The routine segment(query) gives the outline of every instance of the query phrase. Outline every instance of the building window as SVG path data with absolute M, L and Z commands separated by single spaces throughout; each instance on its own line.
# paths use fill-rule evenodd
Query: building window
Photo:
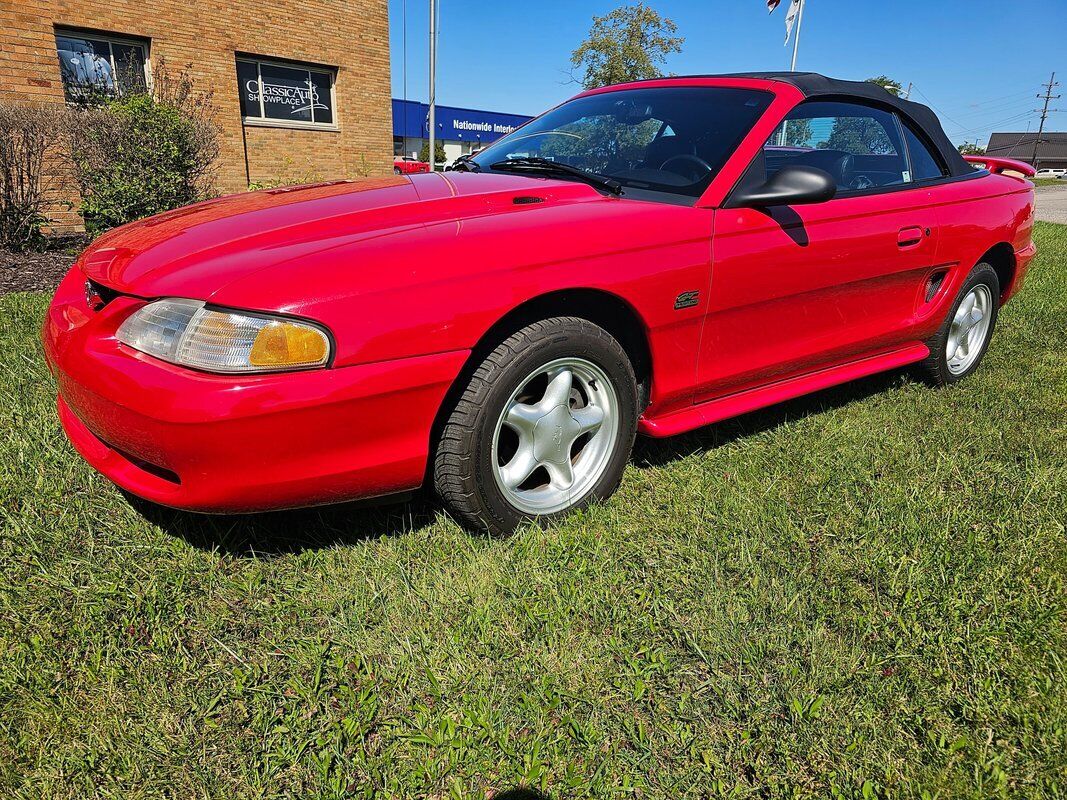
M 67 102 L 84 102 L 98 96 L 113 96 L 124 93 L 144 91 L 147 85 L 147 42 L 139 40 L 67 31 L 57 31 L 55 37 L 57 52 Z
M 309 126 L 335 128 L 334 101 L 334 70 L 259 59 L 237 58 L 237 72 L 242 116 L 245 121 L 255 124 Z

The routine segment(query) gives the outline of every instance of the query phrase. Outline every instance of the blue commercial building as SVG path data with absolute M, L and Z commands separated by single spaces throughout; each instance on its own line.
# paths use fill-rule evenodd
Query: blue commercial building
M 436 138 L 444 144 L 446 163 L 450 163 L 460 156 L 481 148 L 529 121 L 532 117 L 456 107 L 437 105 L 435 110 Z M 394 155 L 416 156 L 428 139 L 428 104 L 415 101 L 407 101 L 393 98 L 392 103 Z

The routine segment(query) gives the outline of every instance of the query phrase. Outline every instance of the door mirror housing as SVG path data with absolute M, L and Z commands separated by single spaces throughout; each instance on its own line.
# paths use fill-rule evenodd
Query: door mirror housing
M 783 167 L 761 185 L 739 188 L 729 201 L 729 207 L 766 208 L 776 206 L 823 203 L 833 199 L 837 191 L 836 182 L 828 172 L 814 167 L 802 165 L 789 165 Z

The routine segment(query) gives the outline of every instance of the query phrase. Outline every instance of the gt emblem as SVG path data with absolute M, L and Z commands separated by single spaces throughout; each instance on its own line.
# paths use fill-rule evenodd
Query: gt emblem
M 563 430 L 562 426 L 557 425 L 553 433 L 552 437 L 555 444 L 558 452 L 562 451 Z
M 684 292 L 678 295 L 674 305 L 674 310 L 680 310 L 693 307 L 699 304 L 699 291 L 693 290 Z

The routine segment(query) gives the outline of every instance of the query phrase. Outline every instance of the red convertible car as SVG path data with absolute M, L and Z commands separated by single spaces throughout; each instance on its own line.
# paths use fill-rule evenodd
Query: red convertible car
M 403 493 L 429 483 L 460 522 L 494 532 L 508 532 L 525 520 L 552 517 L 610 496 L 620 482 L 636 433 L 662 438 L 871 373 L 912 365 L 934 385 L 957 382 L 976 370 L 990 342 L 1000 307 L 1020 288 L 1033 254 L 1034 194 L 1027 165 L 987 158 L 979 169 L 958 155 L 929 108 L 899 99 L 875 85 L 792 73 L 660 79 L 587 91 L 503 138 L 454 172 L 276 189 L 216 199 L 127 225 L 99 238 L 81 255 L 55 295 L 42 330 L 45 349 L 58 383 L 60 420 L 76 449 L 105 476 L 136 495 L 174 507 L 206 512 L 268 510 Z
M 410 157 L 396 156 L 394 159 L 394 166 L 393 170 L 395 175 L 417 174 L 430 172 L 430 166 L 428 162 L 423 162 Z

